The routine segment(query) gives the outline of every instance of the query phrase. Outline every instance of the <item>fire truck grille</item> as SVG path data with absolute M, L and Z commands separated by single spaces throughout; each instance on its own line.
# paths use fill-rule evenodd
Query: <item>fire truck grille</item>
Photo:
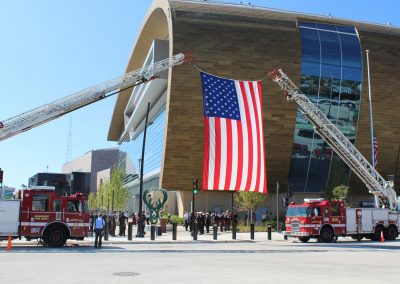
M 292 232 L 299 232 L 300 230 L 299 222 L 298 220 L 294 220 L 294 222 L 293 220 L 291 224 L 292 226 Z

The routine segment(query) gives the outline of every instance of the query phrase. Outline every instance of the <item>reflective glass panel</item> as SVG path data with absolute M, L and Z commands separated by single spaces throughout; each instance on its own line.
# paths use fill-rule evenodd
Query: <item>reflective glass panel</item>
M 144 161 L 144 167 L 143 171 L 145 175 L 149 173 L 160 169 L 162 156 L 164 138 L 165 118 L 166 113 L 164 108 L 152 121 L 153 123 L 147 127 Z M 143 137 L 143 129 L 134 139 L 128 142 L 123 142 L 120 146 L 121 156 L 118 163 L 120 167 L 124 169 L 126 173 L 126 178 L 125 183 L 133 180 L 139 177 L 140 172 L 141 154 L 142 153 Z
M 354 27 L 337 26 L 327 24 L 299 22 L 299 27 L 301 36 L 302 52 L 301 79 L 300 88 L 309 98 L 346 136 L 350 141 L 355 142 L 356 133 L 358 121 L 362 79 L 362 61 L 360 43 L 358 36 Z M 312 126 L 298 109 L 297 113 L 291 164 L 288 181 L 291 185 L 291 190 L 297 192 L 323 192 L 335 186 L 348 183 L 349 169 L 333 151 L 329 145 L 315 132 Z

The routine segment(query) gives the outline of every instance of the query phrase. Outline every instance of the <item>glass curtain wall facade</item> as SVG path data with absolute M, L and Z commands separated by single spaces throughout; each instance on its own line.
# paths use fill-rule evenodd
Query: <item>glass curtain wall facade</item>
M 164 133 L 166 113 L 165 106 L 152 121 L 153 123 L 147 127 L 144 161 L 144 167 L 143 171 L 145 175 L 158 172 L 160 171 L 164 138 Z M 140 165 L 144 131 L 142 130 L 135 138 L 128 142 L 123 142 L 120 146 L 121 155 L 118 164 L 119 167 L 125 169 L 126 175 L 125 183 L 127 183 L 138 178 L 140 173 Z
M 362 59 L 360 42 L 358 34 L 355 28 L 350 26 L 340 26 L 316 23 L 299 22 L 302 50 L 301 73 L 300 89 L 346 136 L 351 142 L 355 142 L 356 133 L 358 122 L 362 80 Z M 301 113 L 298 109 L 297 111 L 294 142 L 288 181 L 292 191 L 297 192 L 323 192 L 339 184 L 347 184 L 350 170 L 315 131 L 312 126 Z

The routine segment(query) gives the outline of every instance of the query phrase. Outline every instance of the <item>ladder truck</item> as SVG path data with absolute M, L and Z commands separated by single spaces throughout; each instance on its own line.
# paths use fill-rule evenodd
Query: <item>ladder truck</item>
M 305 199 L 303 204 L 292 203 L 288 206 L 285 223 L 286 227 L 285 235 L 298 238 L 301 242 L 308 242 L 312 237 L 322 242 L 331 242 L 339 236 L 349 236 L 360 241 L 364 237 L 377 241 L 383 238 L 387 240 L 394 240 L 399 236 L 400 221 L 399 200 L 396 195 L 393 181 L 386 181 L 346 137 L 305 94 L 303 94 L 281 69 L 276 69 L 267 74 L 269 78 L 280 86 L 288 100 L 296 103 L 302 113 L 311 124 L 315 130 L 350 168 L 366 185 L 370 193 L 374 195 L 374 208 L 346 208 L 343 200 L 335 200 L 331 201 L 320 198 L 312 199 Z
M 61 197 L 53 189 L 45 187 L 20 190 L 20 198 L 16 200 L 0 200 L 0 239 L 13 238 L 41 239 L 45 245 L 55 247 L 63 246 L 68 238 L 82 240 L 89 232 L 89 213 L 86 207 L 86 201 L 82 193 L 76 193 L 70 196 Z M 157 74 L 170 68 L 192 60 L 188 54 L 180 53 L 169 58 L 162 60 L 126 74 L 117 78 L 101 83 L 63 98 L 23 113 L 0 122 L 0 141 L 7 139 L 83 107 L 109 97 L 122 91 L 158 78 Z

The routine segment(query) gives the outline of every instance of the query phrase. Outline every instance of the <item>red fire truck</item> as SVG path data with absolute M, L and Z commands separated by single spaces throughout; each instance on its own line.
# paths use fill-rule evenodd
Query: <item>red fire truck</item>
M 286 228 L 285 235 L 296 237 L 303 242 L 307 242 L 312 238 L 316 238 L 322 242 L 331 242 L 339 236 L 350 236 L 355 239 L 360 240 L 364 237 L 376 241 L 380 240 L 382 232 L 385 240 L 395 240 L 398 236 L 398 229 L 400 225 L 400 220 L 398 212 L 392 212 L 387 208 L 346 208 L 344 202 L 340 200 L 329 201 L 321 198 L 315 199 L 306 199 L 303 204 L 292 204 L 288 206 L 286 217 Z
M 339 236 L 350 236 L 360 241 L 363 237 L 378 241 L 382 236 L 389 241 L 398 238 L 400 225 L 400 202 L 395 193 L 393 180 L 386 181 L 355 147 L 339 129 L 336 125 L 329 120 L 320 109 L 309 100 L 307 96 L 303 94 L 281 69 L 276 69 L 268 74 L 270 78 L 282 88 L 287 100 L 295 102 L 308 121 L 313 125 L 314 129 L 335 152 L 366 185 L 370 193 L 374 195 L 374 208 L 346 208 L 344 202 L 339 200 L 331 201 L 320 199 L 305 199 L 304 204 L 296 204 L 292 203 L 288 206 L 285 223 L 286 227 L 284 234 L 288 236 L 296 237 L 304 243 L 313 238 L 323 242 L 331 242 Z
M 54 187 L 42 186 L 37 187 L 20 191 L 20 199 L 10 200 L 0 200 L 0 239 L 6 239 L 10 236 L 14 239 L 24 237 L 29 240 L 34 239 L 41 239 L 46 246 L 55 247 L 60 247 L 64 245 L 67 239 L 73 239 L 82 240 L 88 235 L 89 229 L 89 221 L 90 215 L 87 209 L 85 198 L 82 193 L 76 193 L 70 196 L 59 196 L 55 191 Z

